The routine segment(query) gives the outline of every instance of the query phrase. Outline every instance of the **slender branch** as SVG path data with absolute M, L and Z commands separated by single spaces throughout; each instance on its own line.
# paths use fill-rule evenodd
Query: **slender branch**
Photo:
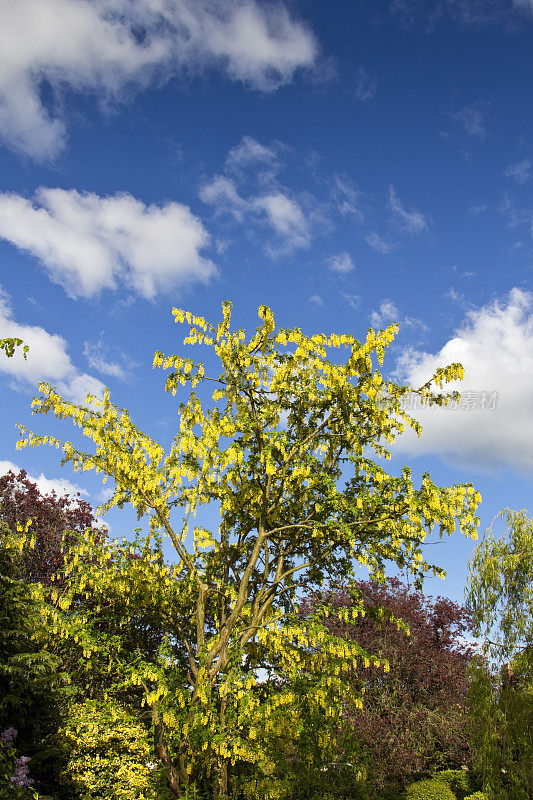
M 138 490 L 145 501 L 147 506 L 153 509 L 169 535 L 178 554 L 187 566 L 189 573 L 191 574 L 195 574 L 194 565 L 191 560 L 190 555 L 186 549 L 182 547 L 182 545 L 168 521 L 157 505 L 149 500 L 143 489 L 139 485 Z

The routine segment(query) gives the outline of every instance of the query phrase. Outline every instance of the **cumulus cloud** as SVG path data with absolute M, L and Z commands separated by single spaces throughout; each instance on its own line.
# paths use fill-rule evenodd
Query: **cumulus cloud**
M 59 478 L 55 479 L 48 478 L 42 473 L 38 476 L 33 476 L 28 473 L 26 477 L 36 485 L 43 494 L 49 494 L 54 491 L 59 497 L 67 494 L 75 498 L 78 493 L 83 496 L 89 496 L 88 492 L 82 488 L 66 479 Z M 4 475 L 11 471 L 18 475 L 21 468 L 9 460 L 0 460 L 0 475 Z
M 261 144 L 251 137 L 244 137 L 238 145 L 229 152 L 224 171 L 231 174 L 216 175 L 200 188 L 199 196 L 203 202 L 213 207 L 216 216 L 227 215 L 239 223 L 255 223 L 260 228 L 268 227 L 276 236 L 265 244 L 265 249 L 272 255 L 284 254 L 296 249 L 309 247 L 311 241 L 313 224 L 317 223 L 319 215 L 309 195 L 303 196 L 303 201 L 287 188 L 280 185 L 275 174 L 279 165 L 274 149 Z
M 66 399 L 79 403 L 84 401 L 87 394 L 103 396 L 104 384 L 96 378 L 79 370 L 72 362 L 68 352 L 68 344 L 63 337 L 48 332 L 41 327 L 22 324 L 15 321 L 7 293 L 0 287 L 0 338 L 11 337 L 21 338 L 30 349 L 25 361 L 19 347 L 13 357 L 0 359 L 0 371 L 9 376 L 14 387 L 30 386 L 34 388 L 41 382 L 48 382 L 55 386 Z
M 199 195 L 201 200 L 206 204 L 214 207 L 216 214 L 224 213 L 228 213 L 234 217 L 237 221 L 242 221 L 244 213 L 250 210 L 251 206 L 238 192 L 236 184 L 234 180 L 221 175 L 217 175 L 208 183 L 201 187 Z
M 332 256 L 325 261 L 330 270 L 339 274 L 346 274 L 352 271 L 355 267 L 352 258 L 348 252 L 342 252 Z
M 256 209 L 265 213 L 268 222 L 283 242 L 282 249 L 290 250 L 295 248 L 308 247 L 310 243 L 310 228 L 306 217 L 297 201 L 291 198 L 280 191 L 274 193 L 256 197 L 253 204 Z
M 391 185 L 389 188 L 389 204 L 395 223 L 404 231 L 411 234 L 417 234 L 427 229 L 427 221 L 421 212 L 414 209 L 410 210 L 406 209 L 397 194 L 395 188 Z
M 150 299 L 160 292 L 194 282 L 206 283 L 217 272 L 214 264 L 199 253 L 208 244 L 209 237 L 201 222 L 186 206 L 171 201 L 163 206 L 147 205 L 127 194 L 102 197 L 92 193 L 83 194 L 73 190 L 40 188 L 32 201 L 16 194 L 0 193 L 0 237 L 38 258 L 45 267 L 53 281 L 63 286 L 71 297 L 90 297 L 105 289 L 115 289 L 119 280 L 143 297 Z
M 395 304 L 390 299 L 385 299 L 380 303 L 379 310 L 371 311 L 370 318 L 370 323 L 373 328 L 380 329 L 393 322 L 399 322 L 400 314 Z
M 420 439 L 410 430 L 397 440 L 394 449 L 411 455 L 436 454 L 447 460 L 483 470 L 504 466 L 530 474 L 533 470 L 533 398 L 531 377 L 533 373 L 533 293 L 514 288 L 506 299 L 468 312 L 464 323 L 436 354 L 407 349 L 397 363 L 397 376 L 416 389 L 429 379 L 437 367 L 460 361 L 465 369 L 465 380 L 446 385 L 447 392 L 456 389 L 461 392 L 463 404 L 474 406 L 470 409 L 434 407 L 409 411 L 423 424 L 423 433 Z M 486 410 L 479 410 L 484 403 Z
M 512 179 L 519 184 L 524 184 L 530 179 L 531 175 L 530 173 L 531 163 L 531 159 L 525 159 L 515 164 L 508 166 L 504 173 L 505 176 Z
M 0 0 L 1 25 L 0 32 L 0 136 L 13 148 L 41 160 L 54 158 L 64 146 L 67 135 L 65 121 L 56 109 L 43 101 L 42 88 L 46 82 L 55 92 L 65 90 L 94 93 L 105 105 L 121 99 L 133 90 L 145 88 L 155 82 L 161 83 L 185 71 L 189 73 L 217 66 L 230 78 L 262 91 L 271 91 L 291 81 L 298 69 L 313 66 L 318 54 L 317 40 L 304 23 L 291 17 L 284 5 L 248 0 L 69 0 Z

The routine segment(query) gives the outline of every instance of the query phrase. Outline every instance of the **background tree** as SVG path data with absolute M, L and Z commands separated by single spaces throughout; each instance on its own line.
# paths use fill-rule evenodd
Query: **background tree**
M 467 595 L 467 603 L 472 612 L 475 634 L 483 637 L 483 658 L 476 659 L 473 665 L 471 695 L 472 717 L 472 734 L 479 768 L 483 775 L 484 790 L 490 799 L 509 798 L 520 800 L 533 797 L 533 524 L 524 511 L 517 512 L 507 509 L 497 515 L 507 523 L 505 535 L 495 539 L 492 524 L 471 557 Z
M 146 751 L 153 740 L 150 715 L 141 705 L 142 690 L 132 685 L 131 676 L 140 662 L 147 669 L 154 664 L 163 638 L 172 628 L 167 625 L 166 616 L 172 591 L 154 599 L 147 590 L 153 583 L 142 549 L 135 540 L 126 546 L 106 547 L 106 536 L 95 526 L 79 532 L 64 530 L 63 499 L 78 524 L 95 519 L 88 504 L 70 506 L 68 498 L 41 495 L 32 482 L 16 482 L 12 473 L 6 485 L 17 490 L 8 492 L 10 518 L 14 523 L 14 531 L 2 524 L 0 538 L 0 725 L 17 729 L 19 750 L 31 757 L 31 773 L 38 789 L 68 800 L 86 795 L 94 773 L 100 776 L 91 789 L 91 797 L 109 798 L 116 789 L 123 800 L 144 796 L 165 797 L 159 782 L 160 770 L 148 769 Z M 41 522 L 41 534 L 48 533 L 59 557 L 52 562 L 42 556 L 44 549 L 31 558 L 38 545 L 30 516 L 24 529 L 19 521 L 30 513 Z M 178 646 L 173 649 L 174 674 L 181 664 L 180 684 L 187 682 Z M 85 583 L 82 587 L 74 578 L 81 559 Z M 104 731 L 111 718 L 119 721 L 112 736 Z M 120 781 L 114 771 L 117 762 L 121 764 Z M 100 565 L 96 555 L 105 551 L 105 560 Z M 139 747 L 131 746 L 132 738 L 139 738 Z M 105 780 L 110 786 L 101 793 Z M 126 608 L 122 592 L 129 598 Z M 65 597 L 73 600 L 65 607 Z M 108 754 L 102 758 L 104 744 Z M 28 564 L 39 566 L 29 571 Z M 83 548 L 83 540 L 91 543 Z
M 27 583 L 38 582 L 48 585 L 59 572 L 63 564 L 65 551 L 76 538 L 88 528 L 100 529 L 90 504 L 78 496 L 73 498 L 67 494 L 59 496 L 53 491 L 49 493 L 42 493 L 35 482 L 29 479 L 25 470 L 21 469 L 16 475 L 12 470 L 0 477 L 0 521 L 8 531 L 15 531 L 18 525 L 25 527 L 29 519 L 32 521 L 33 544 L 31 548 L 26 548 L 18 561 L 19 577 Z
M 365 690 L 362 711 L 346 703 L 343 717 L 352 741 L 357 742 L 357 750 L 351 752 L 345 744 L 337 760 L 365 766 L 370 785 L 381 788 L 387 783 L 403 784 L 410 774 L 448 768 L 457 769 L 472 762 L 465 723 L 468 681 L 468 665 L 473 654 L 462 638 L 471 629 L 470 619 L 466 610 L 446 598 L 431 599 L 405 585 L 395 576 L 382 583 L 375 581 L 359 581 L 354 583 L 366 610 L 365 614 L 350 622 L 351 598 L 342 587 L 331 589 L 325 594 L 337 612 L 324 623 L 330 633 L 348 641 L 354 641 L 390 664 L 390 672 L 385 674 L 373 666 L 363 672 L 359 665 L 350 674 L 356 685 L 362 680 Z M 305 618 L 325 596 L 309 594 L 299 608 Z M 395 624 L 399 618 L 408 628 Z
M 26 795 L 34 781 L 28 778 L 26 759 L 30 759 L 33 773 L 46 788 L 54 781 L 61 759 L 61 751 L 52 741 L 60 720 L 59 691 L 65 676 L 58 672 L 59 662 L 45 646 L 47 634 L 41 615 L 41 605 L 29 586 L 21 577 L 28 575 L 28 555 L 33 548 L 27 546 L 28 538 L 27 533 L 32 521 L 28 513 L 13 514 L 14 505 L 20 499 L 21 491 L 13 492 L 15 480 L 24 486 L 26 473 L 21 471 L 16 479 L 13 473 L 0 478 L 0 731 L 2 735 L 0 760 L 6 768 L 0 777 L 0 796 L 13 797 Z M 22 346 L 24 360 L 30 348 L 19 338 L 0 338 L 0 349 L 8 358 L 13 356 L 17 347 Z M 19 755 L 24 752 L 23 757 L 15 758 L 15 740 Z M 34 492 L 33 504 L 29 503 L 35 511 L 36 497 Z
M 41 384 L 41 396 L 34 400 L 34 411 L 72 420 L 97 446 L 90 454 L 67 442 L 26 432 L 18 446 L 49 444 L 63 447 L 62 463 L 71 462 L 75 469 L 93 469 L 114 480 L 115 491 L 103 510 L 130 502 L 140 515 L 148 513 L 152 532 L 164 531 L 174 547 L 181 578 L 172 624 L 180 640 L 188 659 L 187 686 L 173 679 L 172 657 L 159 653 L 159 669 L 140 663 L 130 677 L 132 685 L 142 686 L 156 735 L 157 751 L 176 797 L 207 774 L 216 799 L 228 796 L 231 767 L 238 760 L 255 764 L 258 771 L 271 769 L 262 741 L 277 707 L 296 703 L 290 683 L 302 669 L 313 675 L 306 699 L 335 717 L 341 714 L 343 697 L 354 687 L 343 678 L 356 659 L 367 665 L 382 663 L 356 643 L 331 636 L 322 623 L 329 610 L 324 604 L 319 614 L 302 621 L 295 602 L 298 588 L 320 586 L 325 578 L 353 578 L 355 563 L 368 565 L 375 577 L 383 574 L 387 559 L 411 570 L 419 586 L 427 569 L 440 570 L 423 559 L 421 545 L 428 531 L 451 534 L 457 525 L 466 535 L 475 535 L 479 495 L 470 484 L 440 488 L 425 474 L 417 489 L 406 466 L 399 477 L 389 474 L 366 454 L 389 457 L 385 446 L 408 425 L 420 433 L 422 427 L 402 410 L 399 400 L 412 388 L 386 382 L 391 400 L 385 409 L 375 399 L 384 379 L 371 361 L 374 355 L 380 363 L 398 328 L 394 325 L 377 333 L 370 328 L 364 344 L 350 335 L 306 336 L 298 329 L 277 329 L 272 313 L 265 305 L 258 308 L 262 324 L 247 341 L 245 330 L 230 331 L 231 303 L 223 303 L 223 321 L 217 326 L 174 308 L 175 321 L 190 325 L 185 343 L 211 346 L 222 365 L 218 378 L 206 379 L 203 364 L 177 355 L 155 354 L 154 364 L 171 370 L 165 389 L 173 394 L 189 381 L 193 387 L 187 402 L 180 404 L 180 429 L 169 452 L 131 422 L 128 412 L 113 405 L 106 390 L 103 400 L 88 396 L 85 406 L 67 402 L 49 385 Z M 288 686 L 262 703 L 254 689 L 254 667 L 275 656 Z M 76 610 L 76 598 L 85 586 L 86 560 L 72 563 L 68 591 L 55 599 L 62 611 Z M 457 364 L 442 368 L 416 392 L 431 403 L 446 404 L 449 395 L 432 393 L 431 386 L 462 377 L 462 368 Z M 221 519 L 216 533 L 197 526 L 190 532 L 188 524 L 202 504 L 218 503 Z M 214 408 L 206 411 L 194 388 L 209 380 L 215 381 Z M 161 595 L 171 590 L 167 572 L 152 573 Z M 339 365 L 328 358 L 327 349 L 341 347 L 349 352 Z M 352 618 L 357 618 L 363 607 L 353 594 Z M 106 553 L 101 549 L 98 560 L 104 582 Z M 192 533 L 192 549 L 185 546 L 188 533 Z
M 19 753 L 31 758 L 31 773 L 41 786 L 48 788 L 59 768 L 62 753 L 53 739 L 61 720 L 60 705 L 60 691 L 66 676 L 61 672 L 59 659 L 47 647 L 48 633 L 41 614 L 42 608 L 31 587 L 18 578 L 22 544 L 26 533 L 24 529 L 12 532 L 0 521 L 0 732 L 10 728 L 16 731 L 16 745 Z

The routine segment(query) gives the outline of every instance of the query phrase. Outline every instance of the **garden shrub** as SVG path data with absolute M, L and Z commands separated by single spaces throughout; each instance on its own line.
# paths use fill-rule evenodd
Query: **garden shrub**
M 320 795 L 317 795 L 312 798 L 312 800 L 336 800 L 335 796 L 331 794 L 325 794 L 321 793 Z
M 463 800 L 474 792 L 476 788 L 472 775 L 468 770 L 457 770 L 449 769 L 437 772 L 436 778 L 448 784 L 453 792 L 459 800 Z
M 291 795 L 291 782 L 271 775 L 263 775 L 253 778 L 251 777 L 240 782 L 240 790 L 241 796 L 248 800 L 287 800 Z
M 434 778 L 430 778 L 417 781 L 411 784 L 406 788 L 405 795 L 405 800 L 455 800 L 455 796 L 447 782 Z
M 70 751 L 67 765 L 62 774 L 63 796 L 77 797 L 81 800 L 165 800 L 170 797 L 161 770 L 155 763 L 150 733 L 138 719 L 116 703 L 90 700 L 73 706 L 69 709 L 68 722 L 62 732 Z
M 481 791 L 476 791 L 476 792 L 472 794 L 467 796 L 464 800 L 486 800 L 486 795 Z

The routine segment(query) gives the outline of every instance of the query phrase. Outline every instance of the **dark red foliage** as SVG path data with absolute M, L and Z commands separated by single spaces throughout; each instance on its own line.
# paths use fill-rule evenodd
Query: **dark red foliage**
M 432 600 L 406 586 L 398 578 L 389 578 L 385 584 L 371 581 L 356 582 L 366 607 L 382 607 L 410 626 L 410 636 L 389 621 L 380 622 L 370 614 L 348 624 L 329 619 L 324 623 L 331 633 L 356 642 L 367 652 L 388 659 L 391 672 L 385 673 L 382 667 L 359 668 L 353 672 L 354 681 L 363 678 L 365 685 L 364 709 L 347 708 L 345 716 L 358 742 L 367 752 L 368 776 L 378 787 L 389 781 L 402 782 L 408 775 L 434 768 L 459 768 L 471 761 L 465 724 L 467 692 L 467 667 L 473 652 L 460 638 L 470 630 L 470 618 L 464 608 L 443 597 Z M 327 594 L 327 600 L 337 608 L 351 607 L 352 602 L 344 587 Z M 309 597 L 300 605 L 300 614 L 305 617 L 313 607 L 313 600 Z
M 64 552 L 75 535 L 89 528 L 97 529 L 96 520 L 90 504 L 78 497 L 74 498 L 67 495 L 59 497 L 56 493 L 42 494 L 36 484 L 28 479 L 26 470 L 20 470 L 16 476 L 13 470 L 0 477 L 0 524 L 15 531 L 17 522 L 24 525 L 30 517 L 32 521 L 31 529 L 35 536 L 35 548 L 24 551 L 20 566 L 20 577 L 26 582 L 40 582 L 48 584 L 64 564 Z

